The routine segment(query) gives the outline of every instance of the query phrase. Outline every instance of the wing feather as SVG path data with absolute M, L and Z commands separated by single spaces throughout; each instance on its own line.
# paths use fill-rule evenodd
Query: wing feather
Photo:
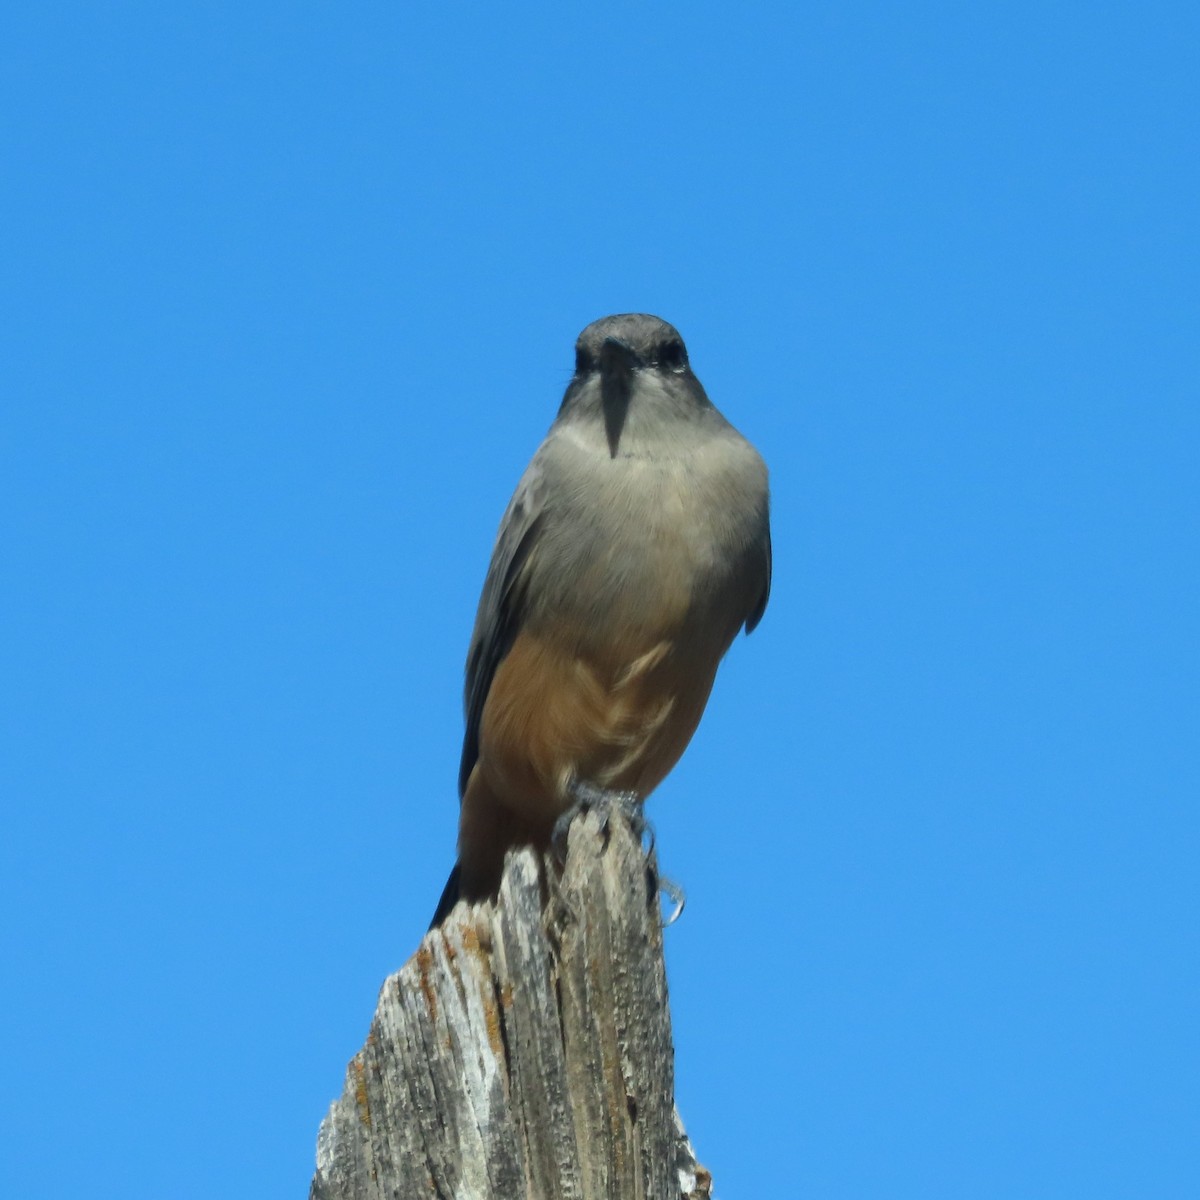
M 769 524 L 764 531 L 765 575 L 763 589 L 760 597 L 745 621 L 745 630 L 747 634 L 751 633 L 760 622 L 766 609 L 771 589 L 772 569 L 772 548 Z
M 461 797 L 478 757 L 481 717 L 495 672 L 509 650 L 523 622 L 525 610 L 527 567 L 536 545 L 544 514 L 544 477 L 536 456 L 518 485 L 501 522 L 481 596 L 467 659 L 464 701 L 466 724 L 459 774 L 459 792 Z

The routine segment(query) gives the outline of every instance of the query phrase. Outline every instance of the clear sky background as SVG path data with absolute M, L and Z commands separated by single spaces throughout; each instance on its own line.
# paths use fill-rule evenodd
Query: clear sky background
M 650 310 L 678 325 L 710 395 L 771 464 L 775 590 L 763 625 L 730 652 L 697 740 L 651 804 L 664 868 L 688 890 L 688 912 L 667 934 L 681 1110 L 723 1198 L 1167 1198 L 1200 1196 L 1200 646 L 1200 405 L 1200 11 L 1194 3 L 484 5 L 56 3 L 9 5 L 0 21 L 0 504 L 0 965 L 0 1151 L 6 1196 L 271 1199 L 305 1195 L 319 1122 L 367 1030 L 380 982 L 415 949 L 453 858 L 462 662 L 491 543 L 506 499 L 558 406 L 579 328 L 609 311 Z

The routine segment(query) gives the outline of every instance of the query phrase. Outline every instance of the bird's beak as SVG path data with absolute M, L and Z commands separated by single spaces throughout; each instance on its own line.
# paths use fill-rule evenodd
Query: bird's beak
M 627 344 L 614 337 L 607 337 L 602 345 L 599 354 L 599 364 L 601 379 L 601 397 L 607 439 L 611 456 L 615 459 L 629 404 L 633 372 L 637 364 L 636 355 Z

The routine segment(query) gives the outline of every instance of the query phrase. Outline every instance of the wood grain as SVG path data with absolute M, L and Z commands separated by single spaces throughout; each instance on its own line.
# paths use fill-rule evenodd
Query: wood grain
M 322 1123 L 310 1200 L 707 1200 L 712 1178 L 697 1164 L 673 1103 L 673 1056 L 655 865 L 618 814 L 607 827 L 591 812 L 574 821 L 560 879 L 555 869 L 545 907 L 537 857 L 529 849 L 509 857 L 497 902 L 458 906 L 441 928 L 429 932 L 412 958 L 384 984 L 366 1043 L 349 1063 L 344 1090 Z

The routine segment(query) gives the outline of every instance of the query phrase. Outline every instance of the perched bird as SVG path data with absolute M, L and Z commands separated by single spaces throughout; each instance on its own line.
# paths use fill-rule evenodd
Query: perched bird
M 763 615 L 772 579 L 767 470 L 760 456 L 711 403 L 691 368 L 680 333 L 657 316 L 629 314 L 605 317 L 587 326 L 577 339 L 575 369 L 556 419 L 518 484 L 500 525 L 477 613 L 466 665 L 466 727 L 461 760 L 458 859 L 433 921 L 437 924 L 459 898 L 474 900 L 496 893 L 506 851 L 524 845 L 546 848 L 557 821 L 578 804 L 621 794 L 644 799 L 675 765 L 699 723 L 721 659 L 740 629 L 753 630 Z

